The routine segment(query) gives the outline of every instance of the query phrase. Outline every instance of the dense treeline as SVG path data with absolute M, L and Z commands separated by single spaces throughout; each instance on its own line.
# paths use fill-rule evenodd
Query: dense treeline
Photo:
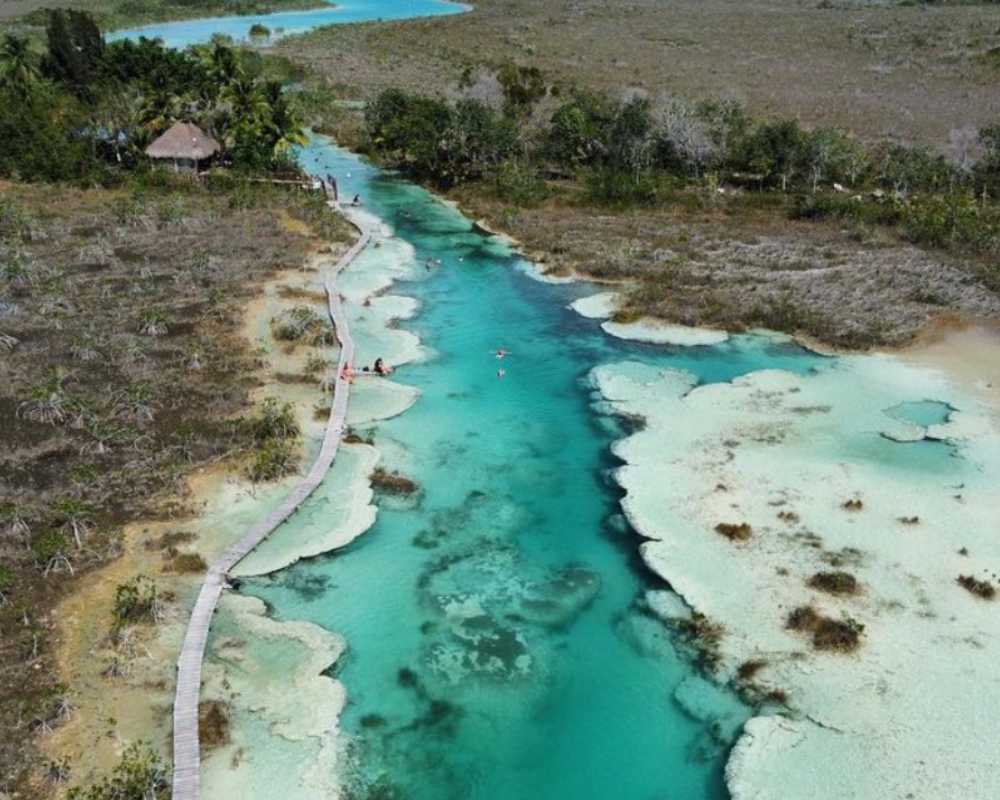
M 668 202 L 682 191 L 703 188 L 714 194 L 727 185 L 789 194 L 791 213 L 798 218 L 843 217 L 873 224 L 898 225 L 909 240 L 934 246 L 963 246 L 979 252 L 997 252 L 1000 239 L 1000 215 L 994 202 L 1000 197 L 1000 125 L 984 129 L 968 139 L 958 158 L 950 160 L 928 149 L 887 143 L 869 147 L 833 128 L 805 129 L 794 119 L 754 120 L 737 102 L 715 101 L 692 104 L 671 98 L 655 102 L 638 92 L 622 99 L 580 91 L 542 91 L 514 102 L 525 82 L 495 79 L 485 88 L 469 87 L 456 99 L 427 98 L 395 89 L 384 91 L 366 110 L 366 146 L 381 159 L 445 189 L 464 181 L 488 178 L 506 201 L 527 206 L 545 195 L 547 177 L 576 177 L 585 188 L 586 202 L 616 206 Z
M 177 120 L 193 121 L 211 134 L 224 146 L 224 160 L 235 167 L 253 170 L 291 168 L 289 149 L 304 140 L 302 126 L 278 82 L 264 78 L 260 56 L 237 51 L 222 42 L 181 52 L 165 48 L 160 42 L 145 39 L 107 43 L 91 17 L 84 12 L 55 10 L 48 15 L 46 53 L 37 55 L 26 40 L 7 33 L 0 47 L 0 106 L 6 110 L 0 118 L 0 175 L 30 180 L 72 180 L 117 182 L 122 172 L 145 165 L 144 147 Z

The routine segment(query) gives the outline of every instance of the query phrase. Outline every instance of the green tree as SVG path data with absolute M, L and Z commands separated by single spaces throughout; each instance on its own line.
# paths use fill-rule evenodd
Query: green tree
M 739 147 L 736 161 L 740 168 L 759 175 L 762 183 L 779 184 L 783 191 L 787 190 L 789 183 L 799 175 L 803 167 L 806 136 L 796 120 L 779 120 L 759 124 L 745 137 Z
M 901 145 L 887 144 L 877 149 L 874 160 L 874 177 L 887 188 L 904 193 L 918 191 L 934 192 L 945 191 L 954 185 L 958 179 L 955 168 L 947 162 L 943 156 L 923 147 L 909 148 Z
M 609 159 L 612 166 L 626 172 L 632 176 L 633 180 L 638 181 L 640 174 L 650 165 L 652 153 L 652 139 L 653 123 L 649 101 L 644 98 L 635 98 L 624 103 L 620 106 L 610 129 L 608 143 Z
M 505 113 L 511 116 L 518 117 L 526 116 L 540 99 L 544 97 L 547 92 L 543 74 L 538 68 L 521 66 L 508 62 L 501 67 L 497 74 L 497 78 L 504 92 L 505 103 L 504 108 Z
M 73 10 L 56 9 L 49 12 L 47 25 L 48 49 L 42 63 L 42 71 L 48 77 L 62 84 L 79 97 L 89 100 L 95 96 L 97 83 L 102 74 L 104 43 L 100 30 L 93 18 L 85 12 Z
M 983 128 L 979 132 L 979 141 L 984 149 L 983 155 L 976 167 L 975 173 L 978 190 L 995 198 L 1000 198 L 1000 124 Z
M 574 94 L 573 98 L 559 107 L 554 113 L 544 136 L 542 152 L 554 162 L 572 167 L 591 164 L 606 155 L 608 131 L 613 119 L 613 112 L 605 98 L 592 94 L 579 92 Z
M 26 95 L 30 88 L 40 77 L 40 73 L 35 55 L 31 50 L 27 39 L 6 33 L 0 47 L 0 87 L 12 90 L 20 95 Z
M 0 175 L 28 180 L 61 181 L 81 178 L 95 170 L 98 166 L 91 147 L 81 137 L 69 137 L 68 131 L 85 127 L 87 123 L 84 113 L 74 99 L 58 92 L 55 88 L 41 81 L 31 85 L 27 92 L 0 87 L 0 143 Z
M 277 158 L 285 157 L 295 146 L 305 145 L 308 140 L 301 121 L 296 112 L 286 98 L 282 87 L 278 82 L 270 81 L 264 85 L 263 94 L 269 109 L 267 126 L 270 136 L 272 154 Z
M 867 166 L 867 157 L 862 147 L 841 132 L 831 128 L 820 128 L 804 136 L 801 149 L 801 158 L 810 178 L 812 190 L 815 193 L 821 181 L 842 181 L 855 182 Z

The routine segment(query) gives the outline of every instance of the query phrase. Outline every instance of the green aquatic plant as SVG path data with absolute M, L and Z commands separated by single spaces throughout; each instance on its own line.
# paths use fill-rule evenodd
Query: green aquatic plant
M 820 650 L 834 650 L 844 652 L 850 652 L 856 649 L 860 643 L 860 637 L 864 630 L 864 625 L 846 614 L 840 619 L 822 618 L 813 632 L 813 646 Z
M 198 728 L 199 744 L 206 749 L 210 749 L 227 744 L 230 740 L 231 718 L 227 704 L 218 700 L 209 700 L 200 702 L 198 710 L 199 722 Z
M 409 495 L 417 491 L 418 485 L 412 480 L 401 475 L 397 471 L 389 472 L 380 467 L 374 470 L 370 476 L 370 480 L 373 488 L 390 494 Z
M 749 681 L 762 669 L 768 665 L 767 661 L 763 659 L 751 659 L 741 663 L 737 670 L 737 677 L 743 681 Z
M 794 609 L 788 616 L 786 622 L 786 628 L 797 631 L 808 631 L 814 629 L 820 618 L 819 614 L 810 606 L 801 606 Z

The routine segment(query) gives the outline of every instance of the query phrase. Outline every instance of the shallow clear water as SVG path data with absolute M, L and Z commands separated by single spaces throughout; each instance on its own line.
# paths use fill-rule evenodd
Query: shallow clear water
M 637 537 L 619 516 L 609 448 L 618 424 L 597 414 L 587 374 L 595 364 L 625 357 L 691 371 L 703 381 L 722 381 L 765 366 L 808 372 L 825 361 L 783 341 L 740 336 L 719 347 L 673 349 L 615 340 L 565 306 L 590 287 L 548 285 L 528 277 L 504 246 L 473 231 L 467 219 L 421 190 L 371 168 L 356 157 L 318 142 L 302 155 L 304 166 L 316 174 L 334 173 L 346 194 L 356 194 L 416 250 L 417 262 L 441 261 L 420 280 L 395 286 L 394 291 L 419 298 L 422 313 L 408 324 L 434 352 L 432 359 L 398 370 L 398 380 L 419 387 L 423 396 L 405 415 L 378 425 L 376 444 L 389 455 L 387 465 L 418 480 L 422 488 L 417 502 L 383 501 L 376 526 L 348 549 L 245 584 L 244 590 L 264 598 L 278 618 L 305 619 L 345 635 L 351 650 L 336 668 L 351 701 L 341 723 L 354 740 L 359 766 L 353 778 L 364 787 L 391 785 L 405 798 L 724 798 L 721 774 L 726 746 L 748 712 L 731 696 L 699 680 L 689 659 L 675 651 L 669 630 L 643 607 L 644 591 L 664 587 L 636 561 Z M 492 353 L 500 346 L 512 352 L 500 363 Z M 360 351 L 359 364 L 379 355 Z M 293 519 L 282 535 L 295 535 Z
M 155 24 L 133 29 L 114 32 L 108 35 L 109 40 L 126 38 L 136 40 L 141 37 L 162 39 L 166 46 L 180 48 L 209 41 L 215 33 L 227 36 L 239 41 L 248 41 L 250 28 L 256 24 L 263 24 L 272 31 L 271 39 L 307 32 L 322 26 L 377 20 L 392 20 L 460 13 L 468 9 L 466 5 L 445 0 L 333 0 L 331 7 L 257 15 L 207 18 Z
M 923 400 L 900 403 L 886 410 L 886 414 L 895 419 L 923 427 L 928 427 L 946 423 L 953 409 L 948 403 L 934 400 Z

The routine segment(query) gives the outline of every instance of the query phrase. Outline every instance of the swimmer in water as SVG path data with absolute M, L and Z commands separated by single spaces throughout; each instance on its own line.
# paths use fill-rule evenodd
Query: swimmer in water
M 499 348 L 495 353 L 496 359 L 502 359 L 508 355 L 508 351 L 503 348 Z
M 502 379 L 505 375 L 505 369 L 501 368 L 497 370 L 497 374 L 498 378 Z

